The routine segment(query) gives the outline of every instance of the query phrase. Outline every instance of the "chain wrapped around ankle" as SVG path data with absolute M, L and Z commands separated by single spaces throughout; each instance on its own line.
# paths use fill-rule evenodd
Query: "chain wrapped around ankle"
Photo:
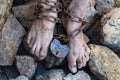
M 70 18 L 69 20 L 70 20 L 77 23 L 81 23 L 82 21 L 82 27 L 80 28 L 78 28 L 71 32 L 72 33 L 68 36 L 67 41 L 70 40 L 70 37 L 74 38 L 72 37 L 74 37 L 81 32 L 87 22 L 86 20 L 79 18 L 81 17 L 74 16 L 68 8 L 72 0 L 66 0 L 66 3 L 65 1 L 63 10 L 64 14 Z
M 51 22 L 56 23 L 61 23 L 61 20 L 60 19 L 50 15 L 44 15 L 44 13 L 53 12 L 53 13 L 57 13 L 61 11 L 62 11 L 62 4 L 58 2 L 51 1 L 45 0 L 38 0 L 38 4 L 35 11 L 37 11 L 35 13 L 35 17 L 39 19 L 45 19 Z M 43 4 L 48 6 L 51 8 L 45 8 L 40 4 Z M 53 4 L 55 5 L 50 5 Z
M 66 9 L 68 10 L 63 11 L 68 15 L 69 18 L 70 16 L 70 20 L 74 22 L 81 23 L 79 22 L 86 23 L 86 21 L 78 17 L 73 16 L 70 12 L 70 10 Z
M 70 4 L 72 0 L 67 0 L 64 5 L 63 13 L 64 12 L 69 18 L 70 16 L 70 20 L 74 22 L 81 23 L 79 22 L 86 23 L 86 21 L 85 20 L 80 18 L 81 17 L 77 17 L 72 14 L 68 8 L 68 7 Z

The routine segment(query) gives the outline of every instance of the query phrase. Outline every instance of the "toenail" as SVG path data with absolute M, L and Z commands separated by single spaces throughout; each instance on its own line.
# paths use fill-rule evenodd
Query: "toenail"
M 78 66 L 79 69 L 83 68 L 81 67 L 83 66 Z
M 73 73 L 76 73 L 77 72 L 77 68 L 75 67 L 71 69 L 72 74 Z
M 82 67 L 82 65 L 80 64 L 78 64 L 78 68 L 81 69 Z
M 42 60 L 45 58 L 43 57 L 38 58 L 41 60 Z

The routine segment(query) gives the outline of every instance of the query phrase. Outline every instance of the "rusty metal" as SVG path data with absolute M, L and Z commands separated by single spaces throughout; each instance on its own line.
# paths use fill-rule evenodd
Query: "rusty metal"
M 70 4 L 72 0 L 66 0 L 66 2 L 62 5 L 61 3 L 52 1 L 44 0 L 39 0 L 36 10 L 36 13 L 35 11 L 36 15 L 35 13 L 36 17 L 39 19 L 45 19 L 54 23 L 62 23 L 62 21 L 58 18 L 51 16 L 47 15 L 47 16 L 40 13 L 47 12 L 52 12 L 56 13 L 61 12 L 61 11 L 65 13 L 65 16 L 66 14 L 69 18 L 70 16 L 70 19 L 71 21 L 79 23 L 80 23 L 81 21 L 83 26 L 86 22 L 86 21 L 78 17 L 73 16 L 68 8 L 68 7 Z M 54 34 L 54 38 L 56 38 L 60 40 L 62 44 L 63 43 L 68 43 L 69 39 L 70 36 L 71 37 L 73 37 L 80 33 L 80 32 L 83 30 L 79 28 L 77 29 L 72 32 L 71 33 L 69 36 L 69 37 L 66 37 L 64 35 L 60 34 Z M 50 6 L 50 8 L 48 9 L 42 8 L 44 7 L 40 4 L 44 4 Z M 50 5 L 53 4 L 55 5 Z
M 62 44 L 67 44 L 68 42 L 68 37 L 65 36 L 61 34 L 54 34 L 54 38 L 58 39 L 58 41 L 59 39 Z
M 39 19 L 45 19 L 51 22 L 56 23 L 61 23 L 61 20 L 58 18 L 48 15 L 43 15 L 43 13 L 51 12 L 56 13 L 60 12 L 61 10 L 62 12 L 62 4 L 58 2 L 51 1 L 47 0 L 38 0 L 38 4 L 35 11 L 35 17 Z M 50 7 L 51 8 L 47 8 L 47 9 L 43 7 L 42 3 L 43 4 L 44 4 Z M 51 5 L 52 4 L 54 5 Z

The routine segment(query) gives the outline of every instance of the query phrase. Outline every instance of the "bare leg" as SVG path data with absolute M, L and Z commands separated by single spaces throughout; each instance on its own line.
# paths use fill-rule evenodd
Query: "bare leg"
M 68 66 L 71 71 L 71 72 L 76 73 L 77 71 L 77 65 L 79 69 L 80 68 L 86 66 L 86 64 L 89 59 L 89 55 L 90 51 L 83 37 L 83 33 L 81 30 L 77 35 L 73 36 L 70 35 L 74 35 L 74 30 L 79 29 L 77 28 L 81 28 L 82 24 L 82 22 L 79 22 L 79 23 L 69 20 L 72 18 L 68 17 L 67 18 L 67 22 L 66 27 L 67 33 L 70 38 L 69 43 L 70 48 L 70 52 L 68 56 L 67 55 L 68 62 Z M 73 16 L 76 16 L 82 19 L 84 18 L 86 11 L 89 0 L 72 0 L 72 1 L 69 6 L 68 8 L 70 12 L 70 14 L 71 12 Z
M 47 54 L 49 45 L 53 37 L 53 32 L 55 24 L 55 23 L 48 21 L 50 20 L 43 19 L 39 19 L 37 20 L 33 23 L 32 27 L 29 32 L 27 39 L 27 43 L 29 47 L 30 49 L 31 47 L 31 53 L 35 55 L 36 56 L 41 60 L 45 58 Z M 47 16 L 52 16 L 57 18 L 57 13 L 49 12 L 43 12 L 45 13 L 41 13 Z M 42 6 L 43 4 L 43 8 L 48 8 L 51 7 L 45 4 L 41 3 Z M 52 1 L 57 2 L 57 0 L 49 0 L 47 1 Z M 55 5 L 51 3 L 50 5 Z

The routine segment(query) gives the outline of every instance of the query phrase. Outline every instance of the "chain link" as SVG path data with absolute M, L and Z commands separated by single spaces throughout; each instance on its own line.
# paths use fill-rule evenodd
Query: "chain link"
M 62 21 L 58 18 L 51 16 L 47 15 L 47 16 L 40 13 L 45 12 L 52 12 L 57 13 L 63 11 L 66 15 L 70 17 L 70 21 L 71 20 L 78 23 L 83 22 L 83 26 L 86 22 L 86 21 L 81 19 L 81 18 L 73 16 L 68 9 L 68 7 L 70 4 L 72 0 L 66 0 L 66 2 L 62 5 L 61 3 L 52 1 L 45 0 L 43 1 L 44 0 L 39 0 L 36 10 L 35 14 L 38 19 L 45 19 L 54 23 L 62 23 Z M 68 43 L 69 38 L 72 37 L 76 36 L 78 34 L 83 30 L 81 29 L 77 28 L 79 29 L 77 29 L 72 32 L 71 33 L 69 36 L 70 37 L 65 37 L 64 35 L 58 34 L 54 34 L 54 38 L 60 39 L 59 40 L 63 43 Z M 41 3 L 46 5 L 49 6 L 51 7 L 48 9 L 44 9 L 42 5 L 41 4 Z M 52 4 L 54 5 L 51 5 Z
M 62 4 L 58 2 L 50 1 L 46 0 L 42 1 L 44 0 L 38 0 L 38 4 L 35 11 L 35 17 L 39 19 L 45 19 L 51 21 L 49 22 L 57 23 L 61 23 L 61 20 L 58 18 L 48 15 L 44 15 L 41 13 L 47 12 L 45 13 L 50 12 L 57 13 L 61 11 L 62 11 Z M 51 8 L 46 9 L 40 4 L 44 4 L 50 7 Z M 52 4 L 52 5 L 51 6 L 51 4 Z
M 69 19 L 75 22 L 80 23 L 81 22 L 85 23 L 88 22 L 78 17 L 73 16 L 73 14 L 71 14 L 70 9 L 69 11 L 68 7 L 70 4 L 72 0 L 67 0 L 64 5 L 64 7 L 63 12 L 71 18 Z

